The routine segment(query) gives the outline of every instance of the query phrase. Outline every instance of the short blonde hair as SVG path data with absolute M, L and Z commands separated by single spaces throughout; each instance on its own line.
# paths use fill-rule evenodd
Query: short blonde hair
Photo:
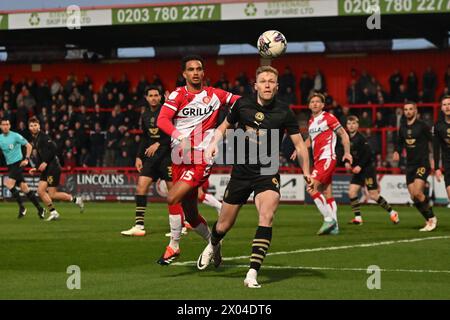
M 256 73 L 256 79 L 260 73 L 269 72 L 275 74 L 278 79 L 279 72 L 278 74 L 278 70 L 271 66 L 261 66 L 257 68 Z

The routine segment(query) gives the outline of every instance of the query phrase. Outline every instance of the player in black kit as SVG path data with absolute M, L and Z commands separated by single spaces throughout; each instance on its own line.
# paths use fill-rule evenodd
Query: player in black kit
M 58 191 L 57 189 L 60 183 L 61 167 L 57 154 L 57 146 L 48 135 L 41 131 L 39 120 L 35 117 L 33 117 L 28 120 L 29 129 L 32 135 L 32 146 L 37 152 L 37 166 L 30 169 L 30 175 L 40 171 L 40 179 L 37 190 L 38 194 L 49 210 L 50 214 L 47 221 L 55 220 L 59 218 L 59 214 L 56 210 L 53 204 L 53 200 L 67 201 L 75 203 L 80 209 L 82 213 L 84 210 L 84 204 L 83 200 L 80 196 L 76 197 L 67 193 Z
M 450 96 L 444 96 L 441 100 L 441 109 L 444 115 L 444 119 L 439 120 L 435 125 L 433 129 L 433 149 L 435 168 L 435 175 L 439 183 L 441 180 L 443 175 L 442 171 L 444 171 L 444 175 L 445 185 L 449 201 L 450 201 Z M 440 167 L 441 155 L 442 153 L 442 162 Z
M 353 173 L 349 188 L 349 196 L 351 203 L 352 210 L 355 216 L 351 223 L 357 225 L 361 225 L 363 222 L 360 210 L 360 204 L 358 198 L 358 194 L 361 188 L 362 187 L 366 186 L 371 200 L 373 200 L 385 210 L 389 213 L 390 219 L 394 224 L 398 224 L 399 220 L 398 213 L 392 209 L 388 202 L 381 196 L 378 187 L 376 169 L 374 166 L 372 159 L 372 152 L 366 139 L 362 134 L 358 132 L 359 126 L 359 119 L 355 116 L 349 116 L 347 119 L 347 128 L 350 137 L 351 153 L 353 160 L 352 166 L 347 162 L 345 166 Z
M 280 199 L 280 177 L 278 171 L 279 163 L 273 159 L 279 159 L 279 149 L 274 148 L 274 142 L 269 138 L 282 140 L 285 129 L 291 139 L 298 154 L 298 158 L 306 179 L 310 183 L 310 170 L 308 152 L 305 144 L 299 132 L 299 128 L 294 114 L 287 105 L 275 98 L 278 88 L 278 74 L 277 70 L 269 66 L 258 67 L 256 73 L 255 96 L 238 99 L 226 119 L 217 129 L 214 137 L 206 151 L 206 159 L 212 159 L 218 152 L 218 144 L 230 126 L 237 125 L 235 137 L 238 144 L 244 140 L 245 147 L 237 150 L 237 159 L 246 159 L 234 164 L 230 179 L 224 195 L 223 204 L 218 220 L 213 225 L 210 242 L 200 256 L 197 262 L 197 267 L 201 270 L 205 269 L 213 259 L 216 268 L 221 264 L 221 241 L 234 224 L 240 209 L 247 201 L 250 194 L 254 192 L 255 205 L 259 214 L 259 224 L 253 241 L 250 268 L 244 281 L 244 285 L 251 288 L 258 288 L 257 275 L 271 242 L 272 234 L 272 221 Z M 237 132 L 245 132 L 245 139 L 240 139 Z M 263 160 L 263 156 L 270 156 L 271 162 Z M 228 134 L 226 139 L 230 141 Z M 278 138 L 274 133 L 279 134 Z
M 150 185 L 160 179 L 165 181 L 169 190 L 172 186 L 172 167 L 170 147 L 170 137 L 159 129 L 156 124 L 161 107 L 161 101 L 162 97 L 158 87 L 154 86 L 149 86 L 145 92 L 146 103 L 145 110 L 141 116 L 143 133 L 136 160 L 135 166 L 139 173 L 139 176 L 136 189 L 136 198 L 135 224 L 131 229 L 120 232 L 125 236 L 145 236 L 144 217 L 147 204 L 147 195 Z M 183 211 L 179 205 L 169 206 L 169 211 L 170 215 L 182 215 Z
M 398 140 L 396 146 L 396 150 L 393 154 L 393 161 L 399 161 L 401 152 L 406 148 L 407 158 L 407 166 L 406 179 L 408 190 L 413 201 L 414 205 L 426 220 L 426 225 L 419 231 L 433 231 L 437 225 L 437 219 L 434 214 L 428 198 L 424 193 L 425 184 L 430 171 L 430 162 L 429 158 L 430 150 L 429 145 L 432 140 L 431 130 L 425 123 L 417 118 L 417 105 L 411 101 L 404 104 L 404 113 L 406 120 L 401 123 L 398 133 Z

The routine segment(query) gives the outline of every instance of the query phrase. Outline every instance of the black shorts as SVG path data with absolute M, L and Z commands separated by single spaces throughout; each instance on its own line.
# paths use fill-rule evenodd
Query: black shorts
M 415 165 L 413 166 L 407 166 L 406 175 L 406 179 L 407 185 L 411 184 L 413 183 L 415 179 L 420 179 L 426 181 L 429 175 L 430 171 L 430 167 L 428 166 Z
M 161 179 L 165 181 L 172 181 L 172 163 L 170 155 L 159 160 L 149 159 L 145 159 L 143 162 L 143 168 L 139 176 L 150 177 L 154 181 Z
M 363 187 L 366 186 L 368 190 L 377 190 L 378 188 L 376 169 L 373 167 L 366 167 L 361 170 L 359 174 L 353 174 L 350 184 L 354 184 L 359 185 Z
M 21 161 L 19 161 L 12 164 L 8 165 L 7 164 L 8 172 L 8 177 L 15 180 L 17 185 L 26 180 L 24 180 L 23 171 L 23 167 L 20 167 L 20 165 Z
M 275 175 L 262 176 L 252 179 L 245 179 L 237 178 L 232 176 L 229 182 L 225 191 L 223 201 L 229 204 L 245 204 L 253 191 L 255 196 L 260 193 L 268 190 L 272 190 L 280 194 L 280 174 Z
M 61 169 L 60 165 L 54 162 L 53 162 L 49 164 L 48 165 L 45 170 L 41 173 L 40 177 L 40 181 L 44 181 L 48 183 L 48 187 L 58 187 L 60 182 L 61 170 Z

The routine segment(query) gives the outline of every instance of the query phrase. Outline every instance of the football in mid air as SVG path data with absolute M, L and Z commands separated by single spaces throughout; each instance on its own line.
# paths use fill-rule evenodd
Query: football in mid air
M 284 54 L 287 48 L 287 41 L 284 35 L 280 32 L 276 30 L 268 30 L 261 34 L 257 42 L 257 48 L 260 55 L 264 58 L 275 58 L 280 56 Z

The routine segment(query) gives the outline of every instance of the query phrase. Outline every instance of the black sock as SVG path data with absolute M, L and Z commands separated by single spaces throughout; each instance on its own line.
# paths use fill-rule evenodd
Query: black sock
M 11 189 L 9 189 L 9 190 L 14 198 L 15 198 L 18 204 L 21 209 L 24 208 L 22 198 L 21 200 L 20 194 L 16 187 L 15 186 Z
M 219 244 L 219 242 L 223 239 L 226 234 L 227 233 L 223 233 L 223 234 L 217 232 L 216 228 L 217 220 L 213 225 L 211 233 L 211 244 L 215 246 Z
M 377 201 L 378 204 L 389 213 L 393 210 L 392 209 L 388 202 L 380 195 Z
M 270 245 L 272 237 L 272 227 L 268 227 L 258 226 L 252 245 L 252 253 L 250 261 L 250 268 L 258 271 L 262 264 Z
M 431 208 L 427 199 L 421 202 L 421 201 L 415 199 L 414 201 L 414 205 L 426 220 L 427 220 L 434 217 L 434 214 Z
M 33 204 L 36 208 L 40 210 L 42 208 L 34 192 L 30 190 L 26 195 L 28 198 Z
M 354 197 L 356 198 L 350 198 L 351 206 L 353 212 L 355 216 L 355 217 L 360 216 L 361 216 L 360 208 L 360 204 L 358 198 L 359 197 Z
M 136 208 L 135 225 L 145 226 L 144 225 L 144 217 L 147 204 L 147 196 L 145 195 L 137 195 L 135 196 L 136 204 Z

